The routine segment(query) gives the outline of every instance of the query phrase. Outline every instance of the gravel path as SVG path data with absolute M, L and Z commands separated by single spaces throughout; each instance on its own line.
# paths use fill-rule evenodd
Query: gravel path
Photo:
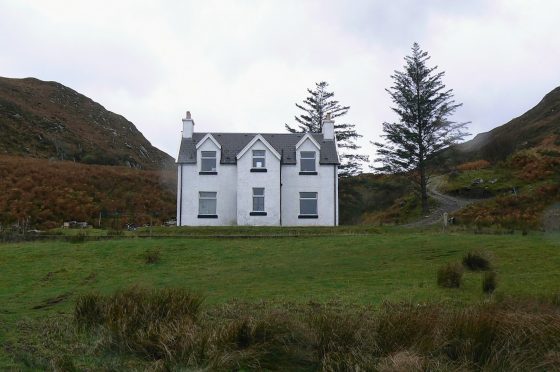
M 428 185 L 428 190 L 429 196 L 437 201 L 438 205 L 430 211 L 430 214 L 417 221 L 403 225 L 406 227 L 422 227 L 442 223 L 442 216 L 444 212 L 450 214 L 471 204 L 482 200 L 480 199 L 470 199 L 460 198 L 441 193 L 437 189 L 443 182 L 442 176 L 436 176 L 431 179 Z

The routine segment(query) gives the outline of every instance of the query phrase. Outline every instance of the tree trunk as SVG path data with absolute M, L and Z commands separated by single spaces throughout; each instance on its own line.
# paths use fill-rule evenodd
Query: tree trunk
M 428 214 L 429 210 L 428 196 L 427 191 L 427 182 L 426 173 L 425 169 L 423 165 L 421 165 L 420 170 L 420 178 L 421 194 L 422 212 L 424 216 Z

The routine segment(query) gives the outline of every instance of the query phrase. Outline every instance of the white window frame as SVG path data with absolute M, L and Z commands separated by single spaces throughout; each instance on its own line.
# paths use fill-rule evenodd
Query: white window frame
M 201 151 L 201 162 L 200 164 L 201 168 L 200 172 L 217 172 L 217 151 Z M 213 159 L 214 161 L 214 168 L 210 169 L 204 169 L 204 159 Z M 205 155 L 205 153 L 213 153 L 213 156 Z
M 252 212 L 264 212 L 266 211 L 265 198 L 265 188 L 263 187 L 256 187 L 252 188 Z M 255 207 L 255 199 L 262 199 L 262 210 L 256 210 Z M 258 194 L 257 195 L 256 190 L 262 190 L 262 194 Z
M 252 168 L 255 169 L 266 169 L 266 150 L 252 150 Z M 262 164 L 260 167 L 255 165 L 256 163 L 260 158 L 262 160 Z M 256 155 L 256 152 L 261 152 L 264 154 L 260 155 Z
M 318 192 L 310 192 L 304 191 L 306 192 L 300 192 L 299 195 L 300 206 L 299 207 L 300 216 L 318 216 Z M 302 213 L 302 203 L 301 205 L 302 200 L 315 200 L 315 212 L 317 213 L 308 214 Z M 304 194 L 314 194 L 314 196 L 304 196 Z
M 300 151 L 300 172 L 307 173 L 317 172 L 316 159 L 316 151 Z M 304 159 L 307 160 L 312 160 L 313 162 L 313 170 L 305 170 L 303 169 Z M 313 155 L 312 157 L 306 156 L 304 158 L 304 153 L 308 154 L 312 153 Z
M 213 191 L 199 191 L 199 201 L 198 214 L 206 216 L 206 215 L 210 216 L 217 215 L 217 192 Z M 204 200 L 213 200 L 214 202 L 214 213 L 201 213 L 201 202 Z M 215 195 L 213 196 L 203 196 L 203 193 L 208 194 L 208 193 L 212 193 Z

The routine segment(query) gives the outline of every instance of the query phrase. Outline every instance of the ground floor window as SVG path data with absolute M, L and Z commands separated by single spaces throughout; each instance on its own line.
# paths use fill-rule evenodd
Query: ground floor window
M 299 192 L 300 200 L 300 217 L 304 218 L 307 217 L 316 217 L 318 214 L 317 204 L 318 196 L 318 192 Z
M 201 191 L 199 194 L 199 215 L 216 215 L 217 196 L 217 192 L 213 192 Z
M 265 199 L 264 188 L 253 188 L 253 212 L 264 212 L 265 210 Z

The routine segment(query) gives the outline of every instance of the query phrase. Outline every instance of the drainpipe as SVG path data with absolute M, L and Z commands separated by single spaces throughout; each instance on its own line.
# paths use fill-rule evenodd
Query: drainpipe
M 279 210 L 280 212 L 280 226 L 282 226 L 282 166 L 283 152 L 284 152 L 282 148 L 281 152 L 281 156 L 279 164 L 280 169 L 279 174 L 279 181 L 280 201 Z

